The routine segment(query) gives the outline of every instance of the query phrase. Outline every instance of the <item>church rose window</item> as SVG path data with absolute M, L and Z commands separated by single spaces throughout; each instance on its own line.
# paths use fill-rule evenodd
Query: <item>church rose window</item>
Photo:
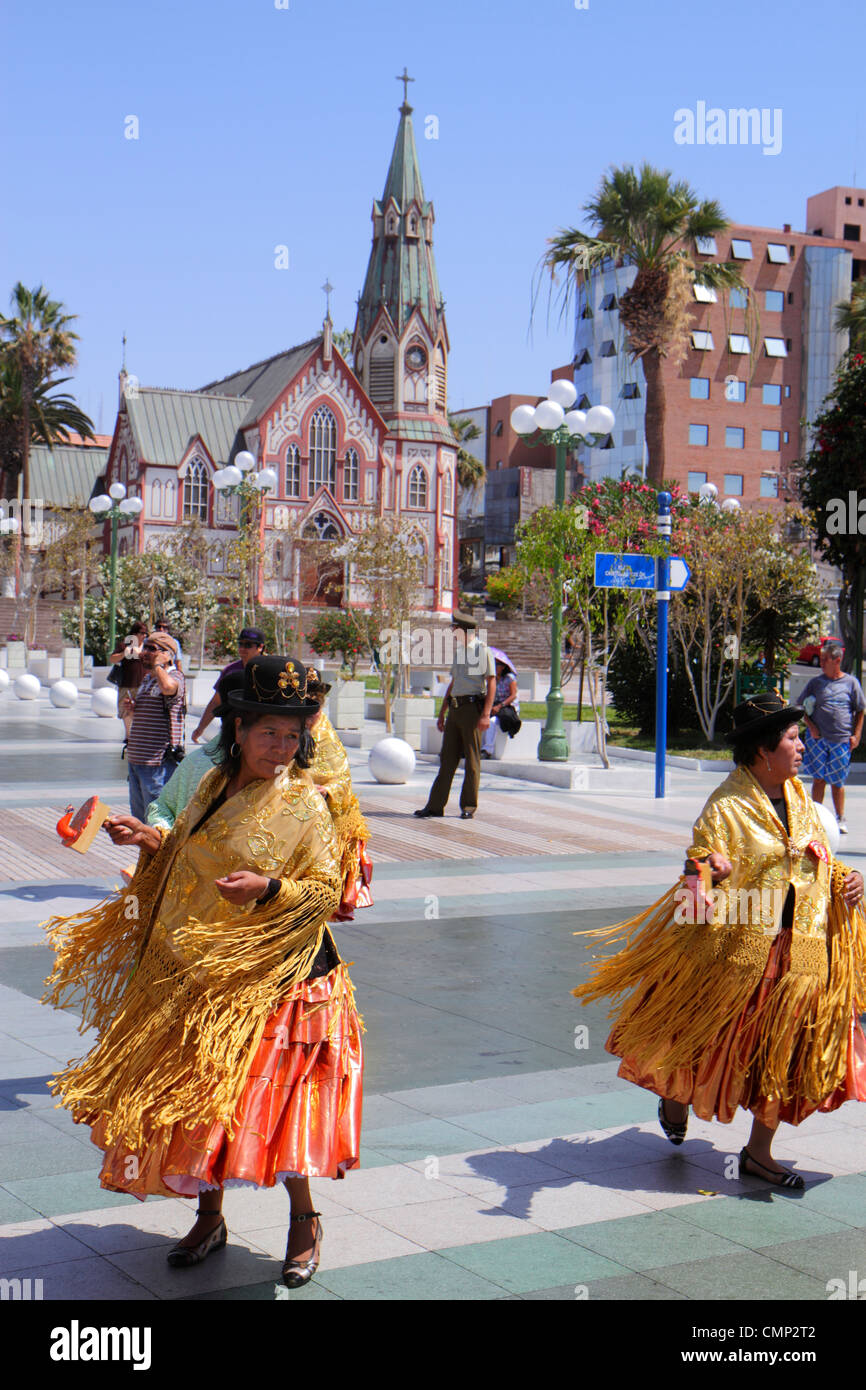
M 336 482 L 336 446 L 337 432 L 335 418 L 327 407 L 322 406 L 313 415 L 310 426 L 309 496 L 313 497 L 320 487 L 324 486 L 333 490 Z
M 196 459 L 188 468 L 184 481 L 183 506 L 183 516 L 185 520 L 192 519 L 207 520 L 207 474 L 205 466 L 200 460 Z
M 408 487 L 408 507 L 413 508 L 427 508 L 428 489 L 427 476 L 423 467 L 417 465 L 410 471 Z
M 353 449 L 349 449 L 346 455 L 344 467 L 343 500 L 348 501 L 359 501 L 359 464 L 358 453 Z

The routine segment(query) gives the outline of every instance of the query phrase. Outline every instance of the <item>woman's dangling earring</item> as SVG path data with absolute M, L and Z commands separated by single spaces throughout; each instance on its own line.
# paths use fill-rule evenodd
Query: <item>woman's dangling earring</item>
M 765 756 L 765 763 L 768 773 L 772 773 L 772 770 L 768 760 Z
M 239 757 L 241 753 L 241 748 L 237 742 L 233 742 L 230 751 L 230 756 L 234 758 Z

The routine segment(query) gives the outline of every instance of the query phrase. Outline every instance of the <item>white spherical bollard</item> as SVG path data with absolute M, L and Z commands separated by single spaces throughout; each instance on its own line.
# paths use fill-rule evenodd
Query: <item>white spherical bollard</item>
M 91 695 L 91 708 L 93 713 L 102 718 L 112 718 L 118 716 L 117 703 L 117 688 L 111 684 L 94 691 Z
M 838 851 L 840 843 L 840 832 L 835 815 L 825 805 L 813 802 L 813 807 L 822 823 L 828 840 L 831 853 L 835 856 Z
M 56 709 L 68 709 L 75 705 L 78 699 L 78 689 L 70 680 L 60 679 L 53 684 L 50 691 L 50 702 Z
M 386 737 L 378 742 L 370 751 L 368 762 L 369 769 L 376 781 L 383 784 L 405 784 L 414 773 L 416 760 L 414 751 L 408 743 L 395 737 Z
M 13 691 L 20 700 L 30 701 L 38 698 L 42 686 L 37 676 L 26 673 L 17 677 L 13 683 Z
M 8 672 L 5 668 L 0 668 L 0 692 L 5 691 L 10 686 L 10 678 Z

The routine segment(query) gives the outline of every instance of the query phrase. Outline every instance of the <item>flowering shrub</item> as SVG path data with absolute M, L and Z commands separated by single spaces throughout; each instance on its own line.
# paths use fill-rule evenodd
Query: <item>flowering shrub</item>
M 309 645 L 316 654 L 332 657 L 339 653 L 342 658 L 343 668 L 353 680 L 358 660 L 369 650 L 365 630 L 353 613 L 343 609 L 334 609 L 323 612 L 317 619 L 315 625 L 307 638 Z

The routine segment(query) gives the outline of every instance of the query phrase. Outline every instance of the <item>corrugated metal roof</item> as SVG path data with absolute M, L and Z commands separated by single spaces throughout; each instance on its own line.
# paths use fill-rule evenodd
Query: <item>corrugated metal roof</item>
M 412 419 L 405 416 L 393 417 L 385 415 L 390 434 L 398 438 L 428 442 L 438 442 L 455 448 L 457 441 L 449 428 L 432 420 L 426 419 Z
M 30 452 L 30 484 L 33 497 L 42 499 L 46 506 L 60 507 L 85 506 L 92 494 L 95 481 L 104 474 L 108 461 L 109 449 L 58 444 L 50 451 L 47 445 L 32 445 Z
M 253 404 L 245 424 L 259 418 L 271 406 L 323 339 L 321 334 L 314 338 L 232 375 L 201 388 L 203 393 L 217 393 L 223 397 L 242 396 Z
M 139 387 L 135 393 L 125 397 L 128 415 L 140 458 L 149 462 L 177 466 L 193 437 L 200 434 L 218 467 L 227 463 L 239 429 L 250 409 L 251 401 L 246 398 Z

